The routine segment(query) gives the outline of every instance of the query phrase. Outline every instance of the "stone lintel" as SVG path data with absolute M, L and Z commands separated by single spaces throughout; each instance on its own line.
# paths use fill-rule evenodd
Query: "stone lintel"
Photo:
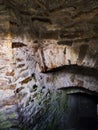
M 58 89 L 58 90 L 62 90 L 66 92 L 67 95 L 81 95 L 89 97 L 93 99 L 94 99 L 95 102 L 98 103 L 98 92 L 92 91 L 82 87 L 74 86 L 75 87 L 71 86 L 69 87 L 63 87 Z

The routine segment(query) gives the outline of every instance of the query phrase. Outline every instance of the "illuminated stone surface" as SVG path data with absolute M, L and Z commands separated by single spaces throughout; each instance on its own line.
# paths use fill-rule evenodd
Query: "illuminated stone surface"
M 19 0 L 21 1 L 13 0 L 0 0 L 0 129 L 9 130 L 15 129 L 14 130 L 18 129 L 18 126 L 22 128 L 22 130 L 39 130 L 39 127 L 42 125 L 41 129 L 44 130 L 44 123 L 52 119 L 53 107 L 57 113 L 57 117 L 59 115 L 57 106 L 59 106 L 59 102 L 55 99 L 61 96 L 57 93 L 57 88 L 75 86 L 83 87 L 90 90 L 94 92 L 98 92 L 98 32 L 98 0 L 82 0 L 78 1 L 60 0 L 32 0 Z M 63 109 L 63 105 L 62 104 L 59 109 Z M 50 104 L 53 105 L 52 109 Z

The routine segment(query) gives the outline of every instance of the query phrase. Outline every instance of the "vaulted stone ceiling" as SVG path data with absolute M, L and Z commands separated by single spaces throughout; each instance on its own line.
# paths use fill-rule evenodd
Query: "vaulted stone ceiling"
M 98 0 L 54 0 L 31 0 L 1 0 L 0 3 L 0 29 L 1 33 L 9 33 L 14 37 L 20 36 L 21 37 L 26 36 L 31 37 L 29 38 L 33 40 L 36 39 L 35 43 L 44 39 L 54 39 L 59 46 L 63 46 L 69 48 L 67 49 L 71 48 L 70 51 L 68 50 L 69 53 L 71 52 L 72 53 L 71 58 L 71 63 L 74 64 L 78 64 L 96 68 L 98 67 L 98 43 L 97 45 L 98 39 Z M 68 57 L 68 56 L 66 53 L 66 57 Z M 49 40 L 48 43 L 50 43 Z M 85 59 L 83 58 L 86 57 Z
M 79 42 L 83 41 L 86 42 L 91 39 L 92 40 L 97 38 L 98 36 L 98 32 L 97 34 L 98 29 L 98 25 L 97 27 L 98 21 L 98 1 L 96 0 L 48 0 L 1 0 L 0 5 L 0 7 L 2 11 L 6 10 L 10 17 L 9 21 L 11 26 L 11 32 L 15 34 L 29 33 L 33 37 L 37 36 L 37 38 L 51 38 L 56 39 L 60 38 L 65 40 L 65 38 L 68 45 L 68 43 L 70 44 L 73 42 Z M 63 44 L 63 42 L 58 43 L 61 44 Z
M 40 43 L 42 42 L 40 41 L 45 39 L 47 43 L 51 43 L 51 41 L 47 41 L 47 39 L 50 40 L 57 40 L 54 42 L 52 42 L 56 45 L 63 46 L 63 49 L 65 46 L 64 56 L 65 54 L 68 61 L 67 65 L 68 64 L 75 64 L 96 68 L 98 68 L 98 43 L 97 45 L 98 39 L 98 1 L 96 0 L 61 0 L 31 0 L 1 0 L 0 3 L 0 31 L 2 35 L 2 33 L 11 34 L 12 40 L 13 38 L 18 36 L 22 37 L 27 36 L 31 38 L 32 40 L 37 39 L 37 41 L 35 40 L 35 43 Z M 64 65 L 65 63 L 61 64 Z M 46 53 L 48 53 L 47 50 Z M 47 60 L 46 63 L 47 65 Z

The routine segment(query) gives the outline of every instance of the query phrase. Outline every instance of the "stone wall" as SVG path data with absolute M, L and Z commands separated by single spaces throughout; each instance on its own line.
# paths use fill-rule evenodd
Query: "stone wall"
M 15 66 L 13 58 L 12 45 L 12 41 L 10 33 L 10 25 L 9 20 L 10 18 L 9 13 L 5 5 L 3 0 L 1 0 L 0 3 L 0 130 L 10 130 L 14 129 L 16 130 L 18 126 L 18 111 L 17 98 L 14 93 L 16 86 L 14 83 L 14 66 Z
M 19 1 L 15 0 L 0 0 L 0 65 L 0 125 L 0 129 L 4 129 L 9 130 L 15 129 L 16 130 L 18 126 L 23 130 L 44 130 L 53 129 L 50 127 L 54 126 L 55 122 L 58 122 L 64 112 L 65 108 L 67 108 L 67 99 L 66 94 L 63 94 L 58 91 L 59 88 L 72 87 L 82 87 L 87 89 L 93 91 L 93 93 L 98 92 L 98 44 L 97 46 L 98 38 L 98 29 L 97 25 L 98 21 L 98 0 L 79 0 L 74 1 L 66 0 L 67 1 L 61 0 L 47 0 L 49 1 L 43 0 L 24 0 Z
M 13 130 L 16 126 L 16 129 L 18 124 L 18 120 L 17 103 L 17 99 L 14 92 L 16 85 L 15 87 L 14 80 L 14 63 L 12 50 L 11 45 L 11 39 L 10 35 L 7 36 L 3 38 L 3 36 L 0 40 L 0 129 L 4 129 L 8 130 L 9 128 L 13 128 Z
M 57 108 L 59 104 L 59 100 L 61 103 L 61 107 L 62 105 L 63 107 L 65 100 L 67 104 L 67 98 L 65 93 L 65 97 L 58 89 L 60 88 L 69 87 L 77 87 L 75 86 L 83 87 L 90 90 L 98 92 L 97 85 L 98 85 L 98 81 L 94 70 L 86 68 L 85 69 L 81 67 L 68 65 L 69 66 L 64 66 L 66 63 L 66 54 L 64 51 L 66 46 L 62 45 L 58 45 L 56 40 L 41 40 L 37 45 L 34 40 L 27 39 L 23 39 L 19 37 L 13 38 L 13 40 L 9 34 L 8 36 L 3 39 L 1 39 L 1 45 L 0 43 L 1 49 L 1 57 L 0 70 L 1 74 L 0 91 L 2 99 L 0 103 L 1 110 L 0 111 L 0 117 L 1 124 L 0 128 L 3 129 L 15 128 L 19 127 L 23 130 L 27 129 L 30 130 L 35 129 L 33 130 L 44 129 L 49 129 L 54 125 L 50 126 L 50 125 L 54 119 L 53 120 L 54 115 L 57 116 L 55 115 L 61 116 L 62 113 L 61 109 L 59 114 L 59 108 Z M 41 72 L 47 64 L 47 60 L 51 68 L 47 70 L 45 70 L 46 74 Z M 64 96 L 64 101 L 61 101 L 61 100 L 60 96 Z M 43 58 L 43 54 L 45 58 L 49 55 L 48 60 Z M 55 120 L 54 124 L 58 122 Z M 70 54 L 70 50 L 69 52 L 67 51 L 68 54 Z M 43 63 L 45 60 L 45 64 Z M 88 72 L 89 69 L 89 74 Z M 54 107 L 57 106 L 56 108 Z M 43 121 L 46 120 L 45 122 Z
M 97 87 L 98 83 L 98 81 L 96 75 L 95 76 L 93 71 L 92 73 L 92 69 L 89 69 L 89 73 L 88 74 L 88 69 L 83 69 L 82 67 L 72 66 L 67 66 L 62 67 L 61 64 L 64 63 L 62 58 L 61 58 L 63 53 L 57 48 L 63 49 L 66 47 L 64 46 L 58 46 L 58 44 L 53 40 L 40 41 L 40 45 L 33 42 L 35 41 L 31 40 L 18 38 L 16 38 L 12 40 L 12 44 L 14 44 L 13 52 L 15 65 L 15 80 L 16 88 L 15 92 L 18 97 L 19 116 L 20 124 L 20 125 L 23 130 L 26 129 L 30 130 L 35 129 L 33 130 L 44 129 L 48 129 L 47 125 L 51 124 L 52 122 L 51 121 L 53 117 L 54 113 L 60 113 L 58 112 L 59 110 L 58 109 L 54 109 L 54 106 L 58 106 L 59 104 L 59 96 L 63 94 L 58 92 L 59 87 L 60 88 L 69 87 L 77 87 L 75 86 L 83 87 L 90 90 L 94 91 L 98 91 Z M 55 70 L 54 64 L 53 66 L 53 70 L 49 71 L 46 72 L 48 73 L 42 73 L 40 72 L 43 67 L 43 60 L 42 55 L 40 56 L 41 53 L 44 45 L 44 50 L 48 48 L 49 50 L 53 49 L 53 42 L 55 45 L 55 51 L 52 50 L 54 54 L 53 57 L 55 62 L 56 61 L 56 65 L 58 65 L 57 69 Z M 26 46 L 21 46 L 15 47 L 15 43 L 19 44 L 18 45 L 22 43 L 22 44 Z M 52 61 L 51 57 L 48 61 Z M 62 61 L 57 60 L 56 59 L 56 58 L 61 60 Z M 43 43 L 42 46 L 41 48 L 41 43 Z M 67 97 L 65 95 L 66 99 L 67 101 Z M 47 55 L 48 53 L 43 54 L 45 55 L 46 54 Z M 58 53 L 58 51 L 60 52 L 62 53 Z M 63 100 L 61 103 L 62 104 Z

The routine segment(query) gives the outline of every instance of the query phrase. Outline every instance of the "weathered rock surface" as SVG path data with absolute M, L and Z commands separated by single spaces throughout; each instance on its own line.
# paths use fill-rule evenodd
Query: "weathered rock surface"
M 42 1 L 38 0 L 33 0 L 33 2 L 29 1 L 19 1 L 15 0 L 9 1 L 6 0 L 2 3 L 4 3 L 1 7 L 3 10 L 7 8 L 7 15 L 5 11 L 5 13 L 8 18 L 6 22 L 8 23 L 3 23 L 5 26 L 7 32 L 9 30 L 11 34 L 15 37 L 19 36 L 25 38 L 23 37 L 27 37 L 30 39 L 38 39 L 34 41 L 40 44 L 45 47 L 42 47 L 43 54 L 39 54 L 43 56 L 41 65 L 42 69 L 41 71 L 46 71 L 50 69 L 55 68 L 59 66 L 73 64 L 71 65 L 76 64 L 80 66 L 84 66 L 94 68 L 98 68 L 98 47 L 97 43 L 98 39 L 97 26 L 98 20 L 97 22 L 98 16 L 97 18 L 98 12 L 98 4 L 97 0 L 93 1 L 86 0 L 66 1 L 63 0 L 59 1 L 52 1 L 52 0 L 48 2 L 45 0 Z M 45 42 L 49 44 L 49 46 L 50 47 L 43 45 L 43 39 L 47 39 Z M 50 43 L 52 41 L 48 41 L 48 39 L 56 39 Z M 62 52 L 63 54 L 64 51 L 64 55 L 60 53 L 61 48 L 63 49 Z M 2 16 L 5 21 L 5 16 L 6 15 Z M 58 63 L 57 59 L 61 59 Z M 54 46 L 56 47 L 54 51 Z
M 14 82 L 14 64 L 12 52 L 11 45 L 11 40 L 9 34 L 8 36 L 3 38 L 4 37 L 0 38 L 0 129 L 3 130 L 3 129 L 7 130 L 12 128 L 14 130 L 16 126 L 16 129 L 19 122 L 18 121 L 18 113 L 17 109 L 18 107 L 17 103 L 17 99 L 14 92 L 15 88 L 16 88 Z
M 61 99 L 59 103 L 59 98 L 62 94 L 58 92 L 58 88 L 65 87 L 83 87 L 94 92 L 98 92 L 98 31 L 98 0 L 74 0 L 76 1 L 68 0 L 32 0 L 19 0 L 21 1 L 13 0 L 1 0 L 0 3 L 0 68 L 0 108 L 0 129 L 8 129 L 12 128 L 16 130 L 20 126 L 22 130 L 46 130 L 51 129 L 51 120 L 54 124 L 56 120 L 53 115 L 60 117 L 62 112 L 64 113 L 64 109 L 60 114 L 59 110 L 63 109 L 64 103 Z M 65 101 L 67 100 L 66 95 L 64 100 Z

